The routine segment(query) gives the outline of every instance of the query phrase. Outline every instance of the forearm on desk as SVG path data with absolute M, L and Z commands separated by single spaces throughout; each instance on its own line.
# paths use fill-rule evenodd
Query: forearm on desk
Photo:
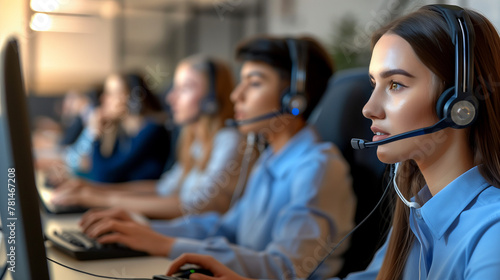
M 137 193 L 151 194 L 156 193 L 156 188 L 157 180 L 140 180 L 138 181 L 132 181 L 120 183 L 92 183 L 92 186 L 99 190 L 106 191 L 110 194 Z
M 170 219 L 182 216 L 183 214 L 183 210 L 180 199 L 177 196 L 161 197 L 154 195 L 121 194 L 123 195 L 118 195 L 110 196 L 106 198 L 110 207 L 119 207 L 124 209 L 142 214 L 150 218 L 157 219 Z

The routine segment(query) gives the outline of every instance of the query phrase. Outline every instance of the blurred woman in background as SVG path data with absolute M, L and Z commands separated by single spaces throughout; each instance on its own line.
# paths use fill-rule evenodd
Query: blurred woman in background
M 239 166 L 243 153 L 238 147 L 242 139 L 237 129 L 224 127 L 224 120 L 233 117 L 233 107 L 229 97 L 234 85 L 229 67 L 223 62 L 200 56 L 194 56 L 185 59 L 178 64 L 175 74 L 173 88 L 166 98 L 172 108 L 174 122 L 183 127 L 178 140 L 178 162 L 158 180 L 138 181 L 119 184 L 100 184 L 79 180 L 71 180 L 61 186 L 54 197 L 54 201 L 59 204 L 93 207 L 119 207 L 108 210 L 112 212 L 125 210 L 138 212 L 153 218 L 173 218 L 188 213 L 210 211 L 225 212 L 229 207 L 240 171 Z
M 67 149 L 66 162 L 77 174 L 97 182 L 122 182 L 145 179 L 157 179 L 162 173 L 169 151 L 165 144 L 169 142 L 170 136 L 164 127 L 165 115 L 158 100 L 149 90 L 141 77 L 134 74 L 123 75 L 113 74 L 106 79 L 104 91 L 100 99 L 101 105 L 92 112 L 87 126 L 74 144 Z

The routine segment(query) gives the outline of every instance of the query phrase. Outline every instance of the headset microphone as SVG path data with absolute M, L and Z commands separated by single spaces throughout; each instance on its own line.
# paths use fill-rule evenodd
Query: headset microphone
M 255 117 L 252 118 L 239 121 L 238 120 L 230 119 L 225 120 L 225 125 L 229 127 L 236 127 L 253 123 L 268 119 L 270 119 L 283 114 L 283 113 L 279 111 L 275 111 L 273 112 L 272 112 Z
M 450 126 L 448 119 L 444 118 L 435 124 L 431 126 L 419 129 L 392 136 L 382 140 L 371 142 L 367 140 L 355 138 L 351 139 L 351 144 L 352 148 L 357 150 L 374 147 L 385 144 L 404 139 L 417 136 L 434 133 Z

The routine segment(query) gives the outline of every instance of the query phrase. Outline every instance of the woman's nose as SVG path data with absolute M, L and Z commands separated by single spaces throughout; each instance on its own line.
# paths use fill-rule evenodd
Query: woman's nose
M 365 117 L 369 119 L 383 119 L 385 116 L 385 114 L 383 106 L 383 102 L 381 94 L 374 89 L 370 98 L 363 108 L 362 112 L 364 116 Z

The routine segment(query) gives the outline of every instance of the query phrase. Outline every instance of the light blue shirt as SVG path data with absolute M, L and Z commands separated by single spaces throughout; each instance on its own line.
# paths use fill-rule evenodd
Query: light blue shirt
M 239 145 L 242 144 L 242 137 L 236 128 L 221 128 L 214 137 L 213 145 L 209 160 L 205 169 L 200 170 L 196 165 L 188 172 L 183 180 L 181 181 L 184 169 L 178 162 L 168 171 L 163 174 L 157 184 L 156 189 L 158 195 L 163 196 L 167 196 L 178 195 L 181 201 L 184 213 L 201 213 L 207 211 L 214 211 L 225 212 L 228 208 L 235 188 L 239 173 L 239 165 L 242 155 L 238 151 Z M 191 154 L 196 159 L 202 158 L 203 150 L 200 142 L 194 142 L 191 148 Z
M 419 196 L 425 203 L 422 207 L 417 209 L 411 208 L 410 215 L 410 227 L 416 238 L 405 267 L 403 280 L 424 279 L 475 279 L 479 280 L 490 279 L 500 279 L 500 189 L 490 185 L 480 174 L 478 167 L 474 167 L 456 179 L 433 197 L 426 186 L 420 191 Z M 352 274 L 346 278 L 350 280 L 362 280 L 375 279 L 380 268 L 388 245 L 387 241 L 377 253 L 366 271 Z
M 329 143 L 318 143 L 316 133 L 310 128 L 305 128 L 298 133 L 275 155 L 270 147 L 259 158 L 249 179 L 246 192 L 237 204 L 222 216 L 212 213 L 184 217 L 171 222 L 153 222 L 152 226 L 155 230 L 167 235 L 178 237 L 168 257 L 175 258 L 186 252 L 190 252 L 211 255 L 241 275 L 253 278 L 290 279 L 307 276 L 330 249 L 345 233 L 352 229 L 354 222 L 355 198 L 351 188 L 351 180 L 347 164 L 337 149 Z M 342 264 L 340 256 L 347 246 L 344 246 L 325 263 L 316 275 L 317 279 L 332 275 L 338 271 Z

